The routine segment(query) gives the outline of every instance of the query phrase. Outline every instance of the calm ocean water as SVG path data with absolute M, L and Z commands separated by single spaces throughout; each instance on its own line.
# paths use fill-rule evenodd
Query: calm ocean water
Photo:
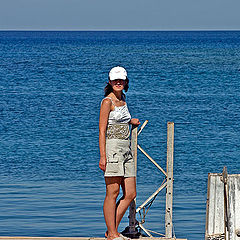
M 105 226 L 102 211 L 105 188 L 103 176 L 98 167 L 99 154 L 98 149 L 98 113 L 108 72 L 115 65 L 124 66 L 129 71 L 130 87 L 127 97 L 128 104 L 133 117 L 149 121 L 139 138 L 140 145 L 165 169 L 166 157 L 166 129 L 167 121 L 175 121 L 174 190 L 174 208 L 173 212 L 174 230 L 177 237 L 191 240 L 204 239 L 207 178 L 209 172 L 221 172 L 226 165 L 229 173 L 240 173 L 240 123 L 240 32 L 227 31 L 223 32 L 0 32 L 0 180 L 0 236 L 104 236 Z M 139 152 L 138 154 L 137 205 L 141 204 L 146 198 L 156 190 L 163 180 L 162 174 Z M 164 191 L 158 196 L 146 218 L 145 228 L 164 233 Z M 124 229 L 129 222 L 126 214 L 120 226 L 120 230 Z

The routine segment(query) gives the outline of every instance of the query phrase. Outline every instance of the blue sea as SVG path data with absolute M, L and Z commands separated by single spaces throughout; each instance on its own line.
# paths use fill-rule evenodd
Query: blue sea
M 150 120 L 140 135 L 138 141 L 142 148 L 166 170 L 167 130 L 167 121 L 175 122 L 174 161 L 174 189 L 173 216 L 174 232 L 177 237 L 191 240 L 204 239 L 207 180 L 209 172 L 222 172 L 223 167 L 227 165 L 228 173 L 240 173 L 240 31 L 213 31 L 119 32 L 98 31 L 93 32 L 11 31 L 0 31 L 0 236 L 17 236 L 102 237 L 106 229 L 102 211 L 105 189 L 103 174 L 98 168 L 99 155 L 98 144 L 98 120 L 100 104 L 108 77 L 109 70 L 113 67 L 119 65 L 127 69 L 130 82 L 130 88 L 126 95 L 131 114 L 142 122 Z M 140 152 L 138 152 L 137 194 L 137 205 L 139 205 L 158 188 L 164 178 L 157 168 Z M 164 234 L 165 191 L 161 191 L 152 205 L 146 217 L 145 227 Z M 127 213 L 119 227 L 120 232 L 128 225 Z

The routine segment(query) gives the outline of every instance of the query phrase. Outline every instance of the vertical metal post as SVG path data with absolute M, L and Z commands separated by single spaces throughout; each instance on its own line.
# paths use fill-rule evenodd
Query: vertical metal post
M 130 235 L 134 235 L 137 233 L 136 230 L 136 199 L 134 199 L 131 203 L 129 207 L 129 233 Z M 132 124 L 131 142 L 131 148 L 133 156 L 133 157 L 135 164 L 135 173 L 137 173 L 137 138 L 138 134 L 137 133 L 138 127 L 133 125 Z
M 166 196 L 166 202 L 165 221 L 165 232 L 166 238 L 172 238 L 172 211 L 173 191 L 173 162 L 174 142 L 174 123 L 172 122 L 168 122 L 167 125 L 167 177 Z

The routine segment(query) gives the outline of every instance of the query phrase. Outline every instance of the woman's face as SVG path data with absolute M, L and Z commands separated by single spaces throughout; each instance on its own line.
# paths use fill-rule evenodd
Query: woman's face
M 123 91 L 124 88 L 126 84 L 126 81 L 125 80 L 117 79 L 118 80 L 113 80 L 109 81 L 114 91 Z

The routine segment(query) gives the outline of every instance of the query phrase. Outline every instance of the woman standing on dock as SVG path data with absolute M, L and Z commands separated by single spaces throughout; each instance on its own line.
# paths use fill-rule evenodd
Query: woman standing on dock
M 128 85 L 129 81 L 127 77 L 127 73 L 125 69 L 119 66 L 111 69 L 109 73 L 109 81 L 105 89 L 105 97 L 102 101 L 101 105 L 99 123 L 99 140 L 100 156 L 99 167 L 104 173 L 106 188 L 106 196 L 104 201 L 103 210 L 107 228 L 105 236 L 109 240 L 123 240 L 123 236 L 117 230 L 120 222 L 123 216 L 131 202 L 136 196 L 136 181 L 134 161 L 131 154 L 129 135 L 130 135 L 129 124 L 137 125 L 141 124 L 138 119 L 132 119 L 128 109 L 123 91 L 124 89 L 126 93 L 129 87 Z M 120 188 L 120 184 L 123 191 L 123 195 L 117 203 L 116 202 Z

